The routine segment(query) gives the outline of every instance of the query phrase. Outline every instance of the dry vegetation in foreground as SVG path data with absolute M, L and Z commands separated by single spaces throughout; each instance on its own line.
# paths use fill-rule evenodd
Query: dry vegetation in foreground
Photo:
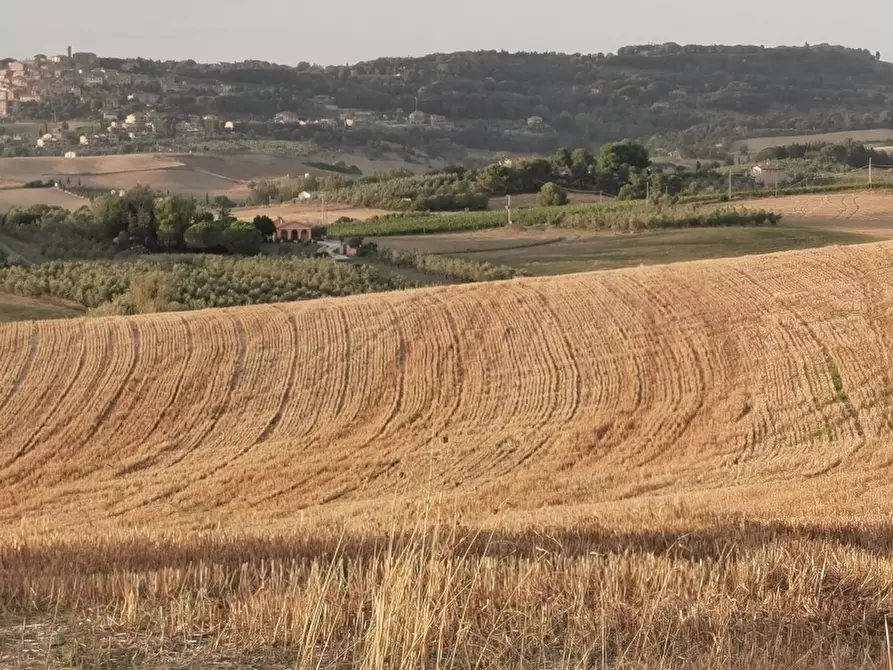
M 0 667 L 272 667 L 331 670 L 681 668 L 889 668 L 889 615 L 893 610 L 893 529 L 886 509 L 893 452 L 893 383 L 886 371 L 893 346 L 893 246 L 883 243 L 749 258 L 228 310 L 12 324 L 0 331 Z
M 246 667 L 317 669 L 414 670 L 418 668 L 479 668 L 488 670 L 556 668 L 666 668 L 889 667 L 888 616 L 893 604 L 893 528 L 885 524 L 790 524 L 704 514 L 696 519 L 678 507 L 641 525 L 596 523 L 485 533 L 430 517 L 407 533 L 344 532 L 334 529 L 256 536 L 210 532 L 186 535 L 120 534 L 69 541 L 43 537 L 2 546 L 0 661 L 7 667 Z

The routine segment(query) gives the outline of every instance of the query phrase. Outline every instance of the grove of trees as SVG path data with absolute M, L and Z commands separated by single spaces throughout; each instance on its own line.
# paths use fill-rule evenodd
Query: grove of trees
M 239 221 L 231 215 L 232 202 L 222 196 L 209 200 L 207 204 L 200 204 L 193 199 L 175 196 L 163 197 L 147 188 L 139 187 L 121 194 L 113 193 L 94 198 L 89 205 L 73 213 L 58 207 L 38 206 L 11 209 L 0 215 L 0 224 L 9 234 L 40 245 L 48 258 L 100 258 L 126 251 L 136 252 L 187 251 L 240 254 L 256 254 L 263 240 L 271 235 L 272 220 L 260 220 L 256 224 Z

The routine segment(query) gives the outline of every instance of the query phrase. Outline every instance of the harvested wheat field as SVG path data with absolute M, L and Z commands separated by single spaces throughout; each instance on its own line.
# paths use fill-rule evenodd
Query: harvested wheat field
M 887 616 L 893 608 L 893 525 L 886 509 L 893 463 L 893 244 L 880 244 L 231 310 L 11 324 L 0 328 L 0 662 L 19 667 L 128 667 L 450 668 L 664 668 L 887 667 Z
M 788 223 L 798 224 L 805 223 L 829 229 L 871 235 L 884 239 L 893 239 L 893 191 L 889 190 L 870 191 L 866 190 L 835 193 L 791 196 L 736 202 L 736 206 L 766 209 L 782 214 Z
M 81 207 L 89 204 L 89 200 L 54 188 L 27 189 L 21 188 L 19 189 L 0 189 L 0 212 L 16 207 L 29 207 L 35 205 L 44 205 L 57 206 L 72 210 L 76 210 Z
M 80 157 L 71 159 L 60 157 L 38 157 L 0 158 L 0 174 L 4 179 L 22 183 L 38 179 L 45 180 L 51 178 L 80 175 L 87 176 L 110 175 L 137 172 L 146 172 L 183 166 L 175 157 L 147 154 L 131 154 L 133 155 Z

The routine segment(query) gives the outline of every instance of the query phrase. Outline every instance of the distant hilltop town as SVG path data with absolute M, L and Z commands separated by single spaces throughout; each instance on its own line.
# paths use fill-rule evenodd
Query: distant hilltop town
M 94 53 L 81 52 L 73 54 L 70 46 L 67 54 L 48 57 L 40 53 L 29 60 L 10 61 L 4 69 L 0 70 L 0 118 L 16 114 L 23 103 L 38 102 L 48 97 L 66 95 L 82 96 L 84 87 L 104 85 L 111 73 L 95 69 L 99 57 Z
M 456 126 L 443 115 L 416 110 L 406 113 L 400 107 L 388 112 L 339 107 L 331 95 L 285 96 L 286 100 L 279 100 L 282 90 L 263 80 L 264 68 L 248 66 L 241 81 L 218 80 L 216 66 L 208 66 L 207 73 L 139 59 L 103 58 L 92 52 L 73 52 L 70 46 L 65 54 L 50 56 L 39 54 L 28 60 L 0 60 L 0 155 L 90 154 L 115 152 L 129 146 L 135 149 L 188 148 L 190 140 L 249 136 L 294 140 L 296 133 L 375 126 L 394 129 L 423 126 L 445 132 Z M 40 120 L 39 127 L 26 132 L 3 127 L 4 123 Z M 282 110 L 288 99 L 295 108 Z

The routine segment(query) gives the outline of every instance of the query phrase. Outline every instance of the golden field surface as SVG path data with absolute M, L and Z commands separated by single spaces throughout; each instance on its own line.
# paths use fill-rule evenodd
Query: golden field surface
M 286 203 L 263 206 L 238 208 L 233 211 L 233 215 L 242 220 L 251 221 L 257 216 L 267 216 L 274 220 L 281 218 L 287 221 L 293 221 L 313 225 L 321 225 L 325 218 L 330 224 L 342 217 L 348 217 L 355 220 L 364 221 L 377 216 L 384 216 L 394 213 L 387 210 L 352 206 L 335 203 L 327 204 L 325 216 L 320 201 L 310 203 Z
M 23 667 L 100 667 L 481 668 L 661 668 L 888 667 L 888 614 L 893 606 L 893 529 L 887 508 L 893 452 L 893 244 L 876 244 L 229 310 L 8 324 L 0 330 L 0 665 Z

